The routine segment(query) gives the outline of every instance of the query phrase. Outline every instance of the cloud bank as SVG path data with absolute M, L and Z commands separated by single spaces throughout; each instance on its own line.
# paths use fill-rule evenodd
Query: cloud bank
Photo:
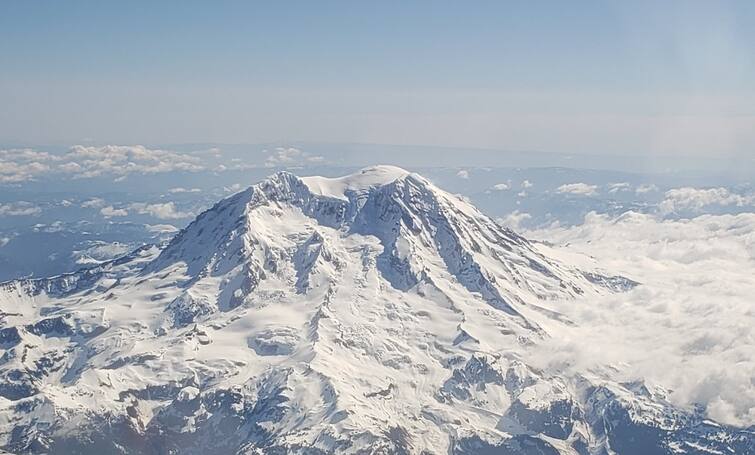
M 29 202 L 23 201 L 14 202 L 5 204 L 0 204 L 0 216 L 34 216 L 38 215 L 42 212 L 41 208 Z
M 128 146 L 109 145 L 98 147 L 91 147 L 76 145 L 63 154 L 56 154 L 28 149 L 0 150 L 0 183 L 19 183 L 37 179 L 43 176 L 54 174 L 73 178 L 112 177 L 120 180 L 131 174 L 153 174 L 177 171 L 197 172 L 206 169 L 200 156 L 157 149 L 150 149 L 140 145 Z
M 528 232 L 529 237 L 549 240 L 570 250 L 591 255 L 606 269 L 623 274 L 644 284 L 627 293 L 607 296 L 596 301 L 566 302 L 555 304 L 554 308 L 575 322 L 574 327 L 564 326 L 556 327 L 559 342 L 548 343 L 531 353 L 543 368 L 599 371 L 626 380 L 642 379 L 668 389 L 671 401 L 682 406 L 703 405 L 711 418 L 734 425 L 747 426 L 755 423 L 755 355 L 755 312 L 753 305 L 755 284 L 755 214 L 721 215 L 704 215 L 688 220 L 660 220 L 652 216 L 629 212 L 615 219 L 593 213 L 586 216 L 584 224 L 571 227 L 555 227 Z M 604 364 L 612 365 L 616 370 L 600 370 Z
M 659 206 L 661 213 L 667 214 L 682 211 L 687 211 L 700 212 L 705 208 L 712 205 L 725 206 L 736 206 L 740 207 L 748 205 L 755 204 L 755 195 L 740 195 L 722 187 L 715 188 L 701 189 L 689 187 L 671 189 L 665 193 L 664 199 Z

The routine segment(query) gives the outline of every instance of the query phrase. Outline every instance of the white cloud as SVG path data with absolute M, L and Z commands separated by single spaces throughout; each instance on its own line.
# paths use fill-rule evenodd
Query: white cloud
M 5 246 L 6 245 L 10 242 L 10 238 L 8 237 L 4 237 L 0 238 L 0 248 Z
M 556 190 L 559 193 L 573 194 L 576 195 L 591 196 L 596 194 L 597 186 L 579 182 L 577 183 L 565 184 L 558 187 Z
M 100 208 L 104 206 L 105 205 L 105 201 L 103 199 L 99 198 L 92 198 L 83 202 L 81 205 L 82 208 Z
M 0 204 L 0 216 L 34 216 L 38 215 L 42 212 L 41 208 L 29 202 L 23 201 L 18 201 L 5 204 Z
M 129 206 L 131 209 L 136 211 L 140 214 L 149 215 L 159 219 L 178 219 L 191 217 L 193 213 L 187 212 L 182 212 L 177 210 L 173 202 L 169 202 L 165 203 L 156 203 L 152 204 L 144 203 L 134 203 Z
M 77 163 L 73 162 L 70 162 L 59 165 L 58 168 L 59 170 L 65 173 L 75 173 L 79 172 L 83 170 L 82 166 Z
M 180 187 L 175 187 L 177 188 L 173 188 L 169 189 L 169 193 L 173 194 L 182 193 L 198 193 L 202 191 L 198 188 L 193 188 L 189 189 Z
M 554 303 L 552 307 L 573 321 L 574 325 L 554 326 L 554 341 L 532 350 L 531 359 L 545 369 L 564 368 L 571 371 L 591 371 L 618 380 L 640 380 L 669 389 L 671 402 L 688 408 L 696 403 L 703 404 L 712 419 L 735 425 L 751 425 L 755 418 L 755 389 L 751 386 L 755 371 L 755 313 L 752 308 L 752 297 L 755 290 L 755 213 L 716 216 L 706 215 L 689 220 L 671 221 L 631 212 L 616 218 L 590 213 L 582 225 L 570 227 L 554 227 L 526 233 L 528 237 L 544 239 L 566 247 L 566 252 L 574 251 L 593 256 L 597 263 L 611 271 L 623 274 L 643 284 L 630 292 L 573 302 Z
M 530 188 L 534 186 L 535 185 L 528 180 L 524 180 L 521 184 L 521 187 L 525 189 Z
M 179 229 L 172 225 L 168 224 L 156 224 L 154 225 L 146 224 L 145 227 L 150 233 L 157 234 L 170 234 L 175 233 L 179 231 Z
M 655 192 L 658 191 L 658 187 L 654 184 L 641 184 L 635 189 L 636 194 L 643 194 L 651 192 Z
M 613 183 L 608 186 L 609 190 L 608 193 L 613 193 L 629 191 L 630 187 L 630 184 L 626 182 L 622 182 L 618 183 Z
M 131 174 L 151 174 L 175 171 L 197 171 L 205 169 L 200 156 L 157 149 L 149 149 L 141 145 L 127 146 L 110 145 L 99 147 L 77 145 L 72 147 L 66 153 L 56 154 L 27 149 L 0 150 L 0 183 L 17 183 L 32 180 L 48 174 L 62 174 L 72 178 L 113 177 L 116 181 L 121 180 Z
M 467 170 L 463 170 L 463 169 L 457 172 L 456 176 L 462 179 L 469 179 L 469 173 Z
M 49 233 L 60 232 L 64 230 L 64 224 L 62 220 L 57 220 L 49 224 L 39 223 L 32 226 L 32 230 L 35 232 L 45 232 Z
M 728 206 L 732 205 L 737 206 L 742 206 L 755 203 L 755 196 L 745 196 L 731 192 L 727 189 L 721 187 L 717 188 L 701 189 L 689 187 L 671 189 L 665 193 L 665 197 L 659 206 L 661 213 L 667 214 L 686 210 L 697 212 L 710 205 Z
M 530 214 L 521 212 L 517 210 L 513 211 L 515 212 L 510 213 L 504 217 L 497 219 L 497 222 L 502 225 L 510 228 L 514 230 L 520 230 L 522 226 L 522 223 L 532 218 Z
M 510 185 L 506 183 L 498 183 L 500 184 L 493 185 L 492 189 L 496 190 L 497 191 L 503 191 L 508 190 L 510 189 Z
M 0 150 L 0 183 L 16 183 L 26 181 L 31 179 L 35 176 L 49 171 L 49 162 L 54 161 L 54 157 L 50 154 L 46 152 L 40 152 L 30 149 L 12 149 L 10 150 Z
M 156 149 L 148 149 L 143 146 L 117 146 L 111 145 L 100 147 L 87 147 L 78 145 L 71 148 L 68 153 L 64 155 L 64 159 L 78 164 L 82 168 L 74 174 L 76 178 L 95 177 L 106 175 L 123 176 L 134 173 L 145 174 L 151 174 L 175 171 L 198 171 L 204 169 L 199 158 L 191 155 Z
M 291 147 L 278 147 L 271 152 L 266 151 L 269 155 L 265 162 L 265 167 L 292 166 L 298 166 L 306 164 L 312 164 L 324 162 L 324 157 L 320 156 L 314 156 L 297 148 Z
M 101 209 L 100 212 L 102 215 L 108 218 L 113 217 L 122 217 L 128 215 L 128 211 L 124 209 L 116 209 L 112 206 L 106 206 Z

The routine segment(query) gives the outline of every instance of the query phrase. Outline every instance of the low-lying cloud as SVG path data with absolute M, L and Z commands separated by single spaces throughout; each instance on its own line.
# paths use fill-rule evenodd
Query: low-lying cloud
M 570 227 L 552 227 L 527 233 L 529 237 L 544 239 L 594 257 L 601 266 L 639 281 L 642 285 L 627 293 L 607 296 L 596 300 L 558 303 L 554 307 L 576 323 L 574 327 L 562 326 L 552 343 L 546 343 L 532 352 L 533 359 L 544 368 L 572 368 L 576 371 L 601 371 L 622 380 L 644 379 L 649 383 L 667 388 L 671 401 L 682 406 L 703 405 L 711 418 L 728 424 L 747 426 L 755 423 L 755 356 L 755 313 L 753 306 L 755 285 L 755 212 L 735 215 L 705 215 L 687 220 L 664 220 L 648 215 L 629 212 L 617 218 L 590 213 L 582 225 Z M 602 368 L 610 364 L 615 370 Z
M 524 223 L 533 217 L 528 213 L 518 211 L 520 210 L 516 210 L 503 217 L 496 220 L 501 225 L 512 229 L 517 230 L 521 229 L 523 224 Z
M 39 215 L 43 210 L 38 206 L 29 202 L 23 201 L 14 202 L 5 204 L 0 204 L 0 216 L 34 216 Z
M 287 166 L 285 167 L 296 166 L 301 166 L 307 164 L 316 164 L 324 161 L 324 157 L 317 155 L 312 155 L 295 147 L 279 147 L 267 152 L 268 156 L 265 161 L 265 166 L 270 167 Z
M 133 203 L 129 205 L 130 209 L 135 211 L 140 214 L 152 216 L 159 219 L 167 220 L 187 218 L 192 217 L 194 213 L 188 212 L 183 212 L 178 210 L 173 202 L 169 202 L 165 203 Z
M 123 217 L 128 216 L 128 211 L 124 209 L 117 209 L 112 206 L 106 206 L 101 209 L 100 212 L 103 216 L 107 218 L 114 217 Z
M 618 182 L 620 183 L 615 183 L 608 185 L 609 191 L 607 192 L 612 193 L 625 192 L 630 190 L 631 186 L 629 183 L 625 182 Z
M 64 153 L 58 154 L 30 149 L 22 149 L 0 150 L 0 183 L 19 183 L 37 179 L 46 175 L 60 175 L 75 179 L 81 178 L 106 177 L 122 179 L 131 174 L 153 174 L 177 171 L 197 172 L 205 169 L 201 156 L 158 149 L 150 149 L 140 145 L 126 146 L 108 145 L 100 147 L 76 145 Z
M 641 194 L 645 194 L 655 192 L 659 190 L 659 188 L 654 184 L 641 184 L 635 189 L 635 193 L 639 195 Z
M 700 212 L 705 208 L 712 205 L 725 206 L 736 206 L 740 207 L 748 205 L 755 204 L 755 196 L 751 195 L 743 195 L 732 192 L 728 189 L 723 187 L 702 189 L 690 187 L 672 189 L 666 192 L 664 199 L 659 206 L 661 213 L 667 214 L 682 211 L 687 211 Z
M 201 189 L 197 188 L 190 188 L 177 187 L 169 189 L 169 193 L 173 194 L 188 193 L 197 193 L 201 192 Z
M 556 190 L 558 193 L 562 193 L 586 196 L 591 196 L 597 194 L 597 186 L 579 182 L 577 183 L 565 184 L 558 187 Z

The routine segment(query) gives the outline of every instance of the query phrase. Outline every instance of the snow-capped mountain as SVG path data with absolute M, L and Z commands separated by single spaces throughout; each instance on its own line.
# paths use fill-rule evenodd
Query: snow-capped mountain
M 557 327 L 573 323 L 558 313 L 558 306 L 636 287 L 633 280 L 595 269 L 578 268 L 552 256 L 552 248 L 533 243 L 494 222 L 462 198 L 439 189 L 423 177 L 395 167 L 377 166 L 343 178 L 303 177 L 283 171 L 224 200 L 202 214 L 163 248 L 145 247 L 119 259 L 74 273 L 46 279 L 13 281 L 0 286 L 0 447 L 13 453 L 220 453 L 580 454 L 754 453 L 753 429 L 737 429 L 706 420 L 703 410 L 675 409 L 666 399 L 664 390 L 640 382 L 618 383 L 596 370 L 554 376 L 529 365 L 526 348 L 557 335 Z

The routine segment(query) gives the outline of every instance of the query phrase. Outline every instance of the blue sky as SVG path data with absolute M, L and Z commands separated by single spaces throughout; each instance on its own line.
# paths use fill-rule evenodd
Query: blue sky
M 145 143 L 311 141 L 462 146 L 575 153 L 752 155 L 755 139 L 755 5 L 750 2 L 547 2 L 208 2 L 1 2 L 0 6 L 0 144 Z

